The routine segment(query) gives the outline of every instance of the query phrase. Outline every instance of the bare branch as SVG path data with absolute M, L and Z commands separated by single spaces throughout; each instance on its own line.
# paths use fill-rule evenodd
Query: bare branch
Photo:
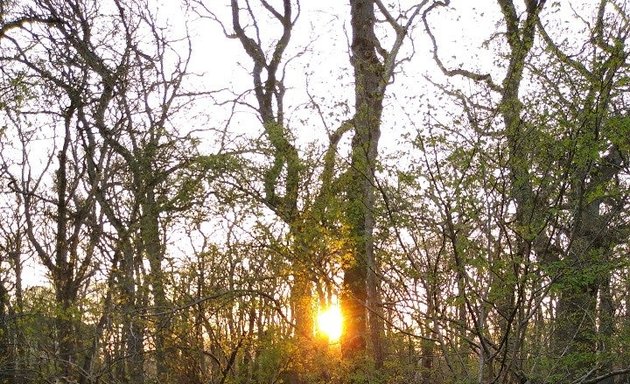
M 503 91 L 502 87 L 495 83 L 490 74 L 481 74 L 468 70 L 459 68 L 457 69 L 448 69 L 440 58 L 439 55 L 437 41 L 429 25 L 427 15 L 434 9 L 439 6 L 448 6 L 449 1 L 443 2 L 435 2 L 424 11 L 422 16 L 425 28 L 426 31 L 431 41 L 433 49 L 433 56 L 434 60 L 444 75 L 449 77 L 462 76 L 477 82 L 485 82 L 489 88 L 498 93 L 502 93 Z
M 397 56 L 402 45 L 406 37 L 407 32 L 417 16 L 419 15 L 422 8 L 427 4 L 429 0 L 424 0 L 419 4 L 416 5 L 411 15 L 404 26 L 397 23 L 388 12 L 380 0 L 376 0 L 380 10 L 382 6 L 381 12 L 387 12 L 388 20 L 394 21 L 393 27 L 396 33 L 396 38 L 390 52 L 384 56 L 384 61 L 383 65 L 384 73 L 384 78 L 388 83 L 391 78 L 395 69 Z M 385 84 L 383 84 L 381 92 L 384 92 Z
M 630 368 L 626 368 L 624 369 L 620 369 L 611 371 L 601 375 L 592 378 L 588 378 L 596 369 L 591 370 L 587 374 L 573 382 L 572 384 L 594 384 L 599 383 L 605 380 L 605 379 L 625 374 L 630 373 Z
M 53 17 L 30 16 L 11 21 L 3 24 L 0 28 L 0 39 L 4 37 L 8 32 L 14 29 L 21 29 L 24 25 L 34 23 L 40 23 L 54 25 L 58 23 L 60 19 Z
M 570 57 L 563 52 L 548 34 L 540 19 L 538 17 L 537 23 L 539 32 L 545 42 L 551 50 L 563 63 L 567 64 L 573 68 L 577 71 L 583 76 L 590 81 L 594 81 L 596 76 L 592 73 L 585 67 L 583 63 Z

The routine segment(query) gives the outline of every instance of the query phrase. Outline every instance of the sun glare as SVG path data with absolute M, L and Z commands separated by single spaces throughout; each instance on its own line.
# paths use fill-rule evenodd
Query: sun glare
M 330 342 L 336 342 L 340 339 L 342 332 L 343 325 L 343 320 L 341 312 L 339 306 L 334 305 L 319 313 L 317 320 L 319 332 L 327 337 Z

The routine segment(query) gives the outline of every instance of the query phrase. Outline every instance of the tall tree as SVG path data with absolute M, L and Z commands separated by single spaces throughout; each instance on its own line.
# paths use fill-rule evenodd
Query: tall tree
M 76 310 L 79 294 L 92 274 L 95 246 L 99 242 L 102 222 L 96 210 L 92 186 L 83 182 L 85 167 L 72 127 L 76 117 L 77 105 L 71 102 L 49 112 L 47 125 L 53 134 L 52 149 L 41 172 L 28 161 L 38 133 L 30 130 L 27 115 L 32 107 L 35 111 L 60 93 L 53 91 L 42 97 L 41 105 L 34 103 L 34 98 L 24 105 L 21 111 L 11 115 L 14 130 L 11 134 L 18 139 L 23 162 L 22 171 L 15 175 L 5 163 L 4 173 L 13 192 L 19 196 L 18 201 L 22 203 L 26 226 L 26 232 L 30 245 L 50 274 L 55 293 L 55 301 L 58 306 L 56 316 L 56 351 L 59 359 L 56 363 L 59 367 L 58 376 L 79 378 L 76 367 L 79 362 L 77 332 L 81 317 Z M 13 58 L 7 55 L 2 58 L 6 61 L 12 61 L 19 69 L 13 73 L 27 72 L 29 65 L 33 65 L 29 50 L 21 47 L 14 38 L 11 38 Z M 44 40 L 55 41 L 54 27 L 40 29 L 37 23 L 21 30 L 27 35 Z M 42 76 L 37 86 L 54 88 L 56 84 L 47 76 Z M 74 81 L 74 73 L 66 73 L 58 80 L 61 84 Z M 64 47 L 49 50 L 52 59 L 64 55 Z M 31 19 L 54 20 L 52 16 L 39 16 L 35 12 Z M 35 77 L 30 74 L 23 74 L 21 82 L 30 82 Z M 49 73 L 50 67 L 43 66 L 38 69 L 41 73 Z M 52 177 L 47 172 L 50 167 L 57 167 Z M 44 212 L 55 212 L 51 215 L 41 214 Z M 46 188 L 52 183 L 51 191 Z
M 349 359 L 363 354 L 370 341 L 375 367 L 379 370 L 383 365 L 384 357 L 382 309 L 380 305 L 378 273 L 373 241 L 375 196 L 375 178 L 384 98 L 387 87 L 391 81 L 397 64 L 397 57 L 409 29 L 428 0 L 413 6 L 403 15 L 407 20 L 405 24 L 399 24 L 400 17 L 393 16 L 387 6 L 379 0 L 355 0 L 350 2 L 351 25 L 352 29 L 351 60 L 354 71 L 355 112 L 352 121 L 354 129 L 346 193 L 347 203 L 346 215 L 349 227 L 352 258 L 344 268 L 344 277 L 341 298 L 346 327 L 342 340 L 342 354 Z M 385 49 L 377 36 L 376 9 L 384 18 L 386 24 L 395 37 L 390 50 Z
M 557 44 L 539 20 L 538 25 L 544 42 L 557 67 L 541 73 L 544 87 L 556 90 L 552 94 L 566 104 L 568 96 L 572 98 L 571 104 L 566 106 L 566 114 L 558 119 L 558 123 L 567 126 L 567 136 L 565 141 L 567 190 L 565 201 L 570 208 L 562 235 L 566 243 L 558 265 L 557 285 L 559 293 L 552 349 L 565 363 L 564 377 L 572 378 L 592 371 L 597 359 L 596 354 L 606 354 L 610 347 L 610 339 L 614 333 L 612 296 L 610 290 L 611 275 L 616 268 L 613 260 L 614 250 L 625 241 L 628 221 L 623 219 L 623 210 L 627 203 L 625 188 L 620 178 L 628 164 L 628 149 L 622 136 L 627 134 L 627 119 L 619 115 L 624 104 L 623 91 L 619 88 L 620 80 L 628 76 L 628 55 L 627 39 L 630 32 L 630 25 L 622 7 L 614 1 L 600 0 L 585 35 L 589 42 L 588 55 L 579 60 L 564 51 L 569 48 Z M 550 84 L 550 72 L 559 71 L 558 78 L 570 85 L 567 95 Z M 602 365 L 598 373 L 607 373 L 613 368 L 611 363 Z
M 145 349 L 148 323 L 140 318 L 140 313 L 148 310 L 148 297 L 153 303 L 150 318 L 154 320 L 151 335 L 155 343 L 155 364 L 159 381 L 168 381 L 174 347 L 168 342 L 171 337 L 170 312 L 172 306 L 168 298 L 168 277 L 163 271 L 166 255 L 163 232 L 168 222 L 166 216 L 188 209 L 196 201 L 205 167 L 195 156 L 193 141 L 187 132 L 179 133 L 174 127 L 175 114 L 188 98 L 181 90 L 187 63 L 186 51 L 176 53 L 170 40 L 160 28 L 148 4 L 141 2 L 124 3 L 115 0 L 108 4 L 114 12 L 109 19 L 94 2 L 70 1 L 61 5 L 53 1 L 41 0 L 24 9 L 34 19 L 52 20 L 46 29 L 30 25 L 22 39 L 12 39 L 13 56 L 7 55 L 3 58 L 42 83 L 41 95 L 63 101 L 57 114 L 62 125 L 54 184 L 56 213 L 54 217 L 56 225 L 54 247 L 45 241 L 44 227 L 34 217 L 39 205 L 48 204 L 36 189 L 48 175 L 36 180 L 17 180 L 12 184 L 23 195 L 30 240 L 43 262 L 49 269 L 63 310 L 59 318 L 59 356 L 65 367 L 60 376 L 89 380 L 90 372 L 80 372 L 73 341 L 78 335 L 74 320 L 77 309 L 78 292 L 93 271 L 94 252 L 101 241 L 104 218 L 115 235 L 110 268 L 116 279 L 109 279 L 106 297 L 110 297 L 114 280 L 118 282 L 123 311 L 124 367 L 119 378 L 137 383 L 144 381 Z M 39 51 L 48 54 L 49 61 L 38 59 Z M 100 324 L 95 339 L 97 345 L 103 329 Z M 90 367 L 95 359 L 90 355 L 85 364 Z M 150 271 L 144 273 L 145 260 Z
M 628 29 L 621 8 L 605 1 L 599 3 L 586 46 L 598 53 L 583 59 L 588 65 L 573 59 L 556 46 L 543 27 L 541 12 L 545 7 L 545 1 L 525 1 L 521 7 L 526 11 L 519 16 L 519 5 L 509 0 L 498 3 L 502 16 L 508 53 L 504 63 L 505 76 L 500 84 L 495 83 L 489 74 L 476 73 L 463 68 L 448 69 L 438 55 L 435 37 L 431 34 L 436 62 L 444 74 L 450 77 L 462 76 L 476 82 L 486 92 L 496 92 L 497 104 L 489 97 L 487 105 L 480 103 L 478 94 L 468 97 L 460 90 L 441 88 L 459 102 L 472 130 L 480 142 L 494 140 L 496 132 L 486 111 L 494 111 L 501 119 L 501 134 L 506 150 L 495 155 L 508 171 L 504 193 L 515 209 L 500 220 L 496 234 L 507 227 L 508 253 L 493 259 L 493 279 L 484 301 L 492 300 L 496 312 L 488 320 L 498 315 L 497 343 L 485 338 L 474 319 L 475 332 L 479 338 L 480 379 L 496 377 L 505 382 L 518 382 L 529 375 L 521 357 L 527 344 L 531 315 L 548 310 L 540 305 L 550 291 L 559 295 L 553 335 L 556 345 L 551 348 L 553 356 L 567 362 L 558 364 L 555 378 L 567 380 L 597 372 L 599 365 L 595 361 L 597 319 L 610 308 L 610 293 L 599 289 L 606 286 L 611 242 L 624 226 L 617 207 L 624 205 L 624 199 L 617 199 L 616 175 L 623 170 L 624 153 L 605 128 L 611 110 L 615 110 L 615 79 L 623 78 L 624 42 Z M 531 279 L 532 267 L 550 273 L 542 279 Z M 478 320 L 483 308 L 470 305 L 469 316 Z M 601 330 L 610 333 L 610 319 L 603 314 Z M 525 88 L 525 80 L 539 85 L 540 92 Z M 536 46 L 537 34 L 545 47 L 545 52 Z M 617 27 L 613 27 L 614 14 L 618 18 Z M 552 279 L 552 285 L 545 284 L 544 279 Z M 473 151 L 469 159 L 474 160 L 477 156 Z
M 314 273 L 316 254 L 319 249 L 328 245 L 321 245 L 325 225 L 336 225 L 336 218 L 325 218 L 325 212 L 335 197 L 334 190 L 336 182 L 334 171 L 336 166 L 337 146 L 342 137 L 350 128 L 349 123 L 342 123 L 334 132 L 330 133 L 328 146 L 325 153 L 317 191 L 310 196 L 309 179 L 316 170 L 307 168 L 317 164 L 306 154 L 299 151 L 292 131 L 287 122 L 285 94 L 285 78 L 290 61 L 286 54 L 294 28 L 300 14 L 300 1 L 284 0 L 277 7 L 264 0 L 257 2 L 243 2 L 231 0 L 231 28 L 225 27 L 212 9 L 199 2 L 205 12 L 222 25 L 224 31 L 234 30 L 226 36 L 237 39 L 253 65 L 251 72 L 255 102 L 253 108 L 262 126 L 264 141 L 262 148 L 255 148 L 251 151 L 263 151 L 268 154 L 268 163 L 263 166 L 261 171 L 254 171 L 256 183 L 251 183 L 251 170 L 260 167 L 255 164 L 243 167 L 232 174 L 241 189 L 268 208 L 288 227 L 289 247 L 283 257 L 288 257 L 292 265 L 291 310 L 295 328 L 297 355 L 290 375 L 292 382 L 302 382 L 301 371 L 312 369 L 314 325 L 315 314 L 314 283 L 322 278 Z M 276 37 L 267 37 L 264 29 L 265 15 L 279 26 L 280 34 Z M 233 102 L 236 106 L 241 102 L 238 96 Z

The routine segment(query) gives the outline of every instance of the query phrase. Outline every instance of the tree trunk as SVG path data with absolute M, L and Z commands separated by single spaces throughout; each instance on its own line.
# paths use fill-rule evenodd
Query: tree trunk
M 374 212 L 375 201 L 374 194 L 374 177 L 380 132 L 380 126 L 384 88 L 382 84 L 385 69 L 377 56 L 377 39 L 374 33 L 375 21 L 374 0 L 355 0 L 350 2 L 351 8 L 351 24 L 353 33 L 352 46 L 352 64 L 354 68 L 355 86 L 355 111 L 354 120 L 355 133 L 352 143 L 352 154 L 348 192 L 348 201 L 347 218 L 350 228 L 353 258 L 344 270 L 344 279 L 341 297 L 346 325 L 345 333 L 342 339 L 342 355 L 346 358 L 360 357 L 366 350 L 369 340 L 371 344 L 376 369 L 382 368 L 384 356 L 382 339 L 383 325 L 378 294 L 378 280 L 373 246 Z
M 503 94 L 499 106 L 509 148 L 508 166 L 510 173 L 511 182 L 509 194 L 516 204 L 515 225 L 517 238 L 515 248 L 511 250 L 510 261 L 506 262 L 503 281 L 510 282 L 507 286 L 503 284 L 498 289 L 496 306 L 499 316 L 500 337 L 505 338 L 503 348 L 498 357 L 502 360 L 499 374 L 507 382 L 518 382 L 522 379 L 514 373 L 521 371 L 520 362 L 514 361 L 513 357 L 520 355 L 521 344 L 518 336 L 518 321 L 513 318 L 516 310 L 514 294 L 517 290 L 517 280 L 524 278 L 519 275 L 520 266 L 529 259 L 531 251 L 531 233 L 540 215 L 536 206 L 536 195 L 533 189 L 529 166 L 530 150 L 527 146 L 526 129 L 526 122 L 522 119 L 523 107 L 519 94 L 526 61 L 535 39 L 537 18 L 545 4 L 545 0 L 532 1 L 528 2 L 524 20 L 520 21 L 512 0 L 498 0 L 507 30 L 506 38 L 510 49 L 507 72 L 501 85 Z M 511 367 L 508 371 L 503 371 L 506 366 Z
M 144 195 L 144 201 L 141 202 L 142 208 L 141 226 L 142 248 L 149 263 L 150 270 L 149 279 L 149 283 L 151 287 L 156 315 L 155 316 L 155 358 L 157 373 L 157 381 L 163 383 L 170 382 L 170 365 L 172 361 L 169 358 L 169 347 L 168 343 L 171 327 L 171 322 L 170 305 L 166 297 L 165 280 L 162 265 L 163 253 L 161 245 L 158 214 L 159 210 L 156 203 L 153 190 L 148 189 Z
M 433 375 L 434 366 L 436 361 L 435 357 L 436 349 L 435 341 L 430 339 L 433 337 L 433 332 L 437 327 L 437 321 L 435 320 L 437 316 L 436 305 L 434 298 L 436 289 L 431 281 L 430 282 L 424 286 L 428 288 L 426 292 L 427 296 L 427 305 L 426 318 L 422 325 L 424 338 L 421 342 L 421 371 L 420 375 L 422 384 L 431 384 L 434 382 Z
M 602 278 L 600 283 L 599 314 L 600 325 L 598 331 L 598 351 L 602 354 L 604 361 L 601 370 L 603 374 L 610 372 L 615 368 L 613 365 L 613 346 L 612 339 L 615 333 L 614 318 L 614 311 L 615 311 L 612 293 L 610 283 L 610 273 Z M 600 384 L 613 384 L 615 380 L 614 376 L 601 380 Z
M 16 358 L 11 345 L 11 336 L 9 322 L 8 312 L 10 304 L 9 301 L 9 293 L 5 286 L 4 279 L 0 279 L 0 357 L 0 384 L 7 384 L 11 382 L 12 376 L 10 372 Z
M 558 282 L 561 288 L 557 308 L 557 322 L 553 338 L 553 350 L 559 356 L 568 356 L 567 369 L 576 377 L 588 371 L 595 362 L 595 355 L 597 351 L 597 300 L 601 284 L 610 278 L 600 270 L 604 265 L 605 261 L 603 256 L 608 252 L 602 238 L 598 236 L 605 224 L 599 213 L 600 207 L 596 200 L 582 208 L 578 206 L 573 225 L 574 236 L 564 261 L 567 272 Z M 602 292 L 604 296 L 610 292 Z
M 123 352 L 125 359 L 123 375 L 120 379 L 123 382 L 133 384 L 140 384 L 144 383 L 144 329 L 140 317 L 140 302 L 134 277 L 136 274 L 136 261 L 134 257 L 133 246 L 126 240 L 122 240 L 120 245 L 123 255 L 121 266 L 120 284 L 121 288 L 123 321 L 123 334 L 125 345 Z

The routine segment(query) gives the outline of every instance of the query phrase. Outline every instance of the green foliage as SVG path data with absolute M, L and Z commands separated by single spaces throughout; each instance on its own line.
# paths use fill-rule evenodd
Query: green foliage
M 291 52 L 290 35 L 300 33 L 295 0 L 282 9 L 262 0 L 237 1 L 226 19 L 214 2 L 188 4 L 202 14 L 184 18 L 190 23 L 222 20 L 223 33 L 239 39 L 247 62 L 232 67 L 252 68 L 250 92 L 238 81 L 216 93 L 188 81 L 186 50 L 180 50 L 179 30 L 164 26 L 152 2 L 107 0 L 66 3 L 47 0 L 11 2 L 11 14 L 1 14 L 2 22 L 30 18 L 2 38 L 0 193 L 0 277 L 10 293 L 0 326 L 1 366 L 15 368 L 26 382 L 51 383 L 77 378 L 88 383 L 371 383 L 574 383 L 627 366 L 630 349 L 628 231 L 628 171 L 630 119 L 627 115 L 627 16 L 619 1 L 604 0 L 601 9 L 586 3 L 574 12 L 584 18 L 584 30 L 572 34 L 563 26 L 576 24 L 563 2 L 528 1 L 526 8 L 509 0 L 498 0 L 495 14 L 478 14 L 480 24 L 498 25 L 499 32 L 482 44 L 491 60 L 475 60 L 477 49 L 460 68 L 440 59 L 436 68 L 446 76 L 407 77 L 416 57 L 395 56 L 401 46 L 380 47 L 381 37 L 401 42 L 413 33 L 431 33 L 431 25 L 466 7 L 467 1 L 446 9 L 438 2 L 398 13 L 395 4 L 351 1 L 353 80 L 333 75 L 333 84 L 314 84 L 308 67 L 308 108 L 300 108 L 293 67 L 316 56 L 311 47 Z M 329 345 L 311 332 L 312 309 L 339 298 L 357 301 L 351 337 L 368 341 L 351 357 L 342 358 L 339 344 Z M 18 287 L 19 267 L 34 264 L 47 271 L 50 286 Z M 68 186 L 60 191 L 59 153 L 67 155 Z M 338 88 L 352 82 L 357 111 L 352 111 Z M 373 352 L 381 324 L 385 355 L 382 368 Z M 385 29 L 412 16 L 428 18 L 424 29 L 413 24 Z M 400 143 L 378 146 L 381 134 L 387 139 L 407 130 Z M 443 37 L 436 29 L 431 54 L 438 60 Z M 215 38 L 202 42 L 212 51 Z M 18 261 L 6 260 L 19 248 Z M 20 293 L 24 306 L 12 306 Z

